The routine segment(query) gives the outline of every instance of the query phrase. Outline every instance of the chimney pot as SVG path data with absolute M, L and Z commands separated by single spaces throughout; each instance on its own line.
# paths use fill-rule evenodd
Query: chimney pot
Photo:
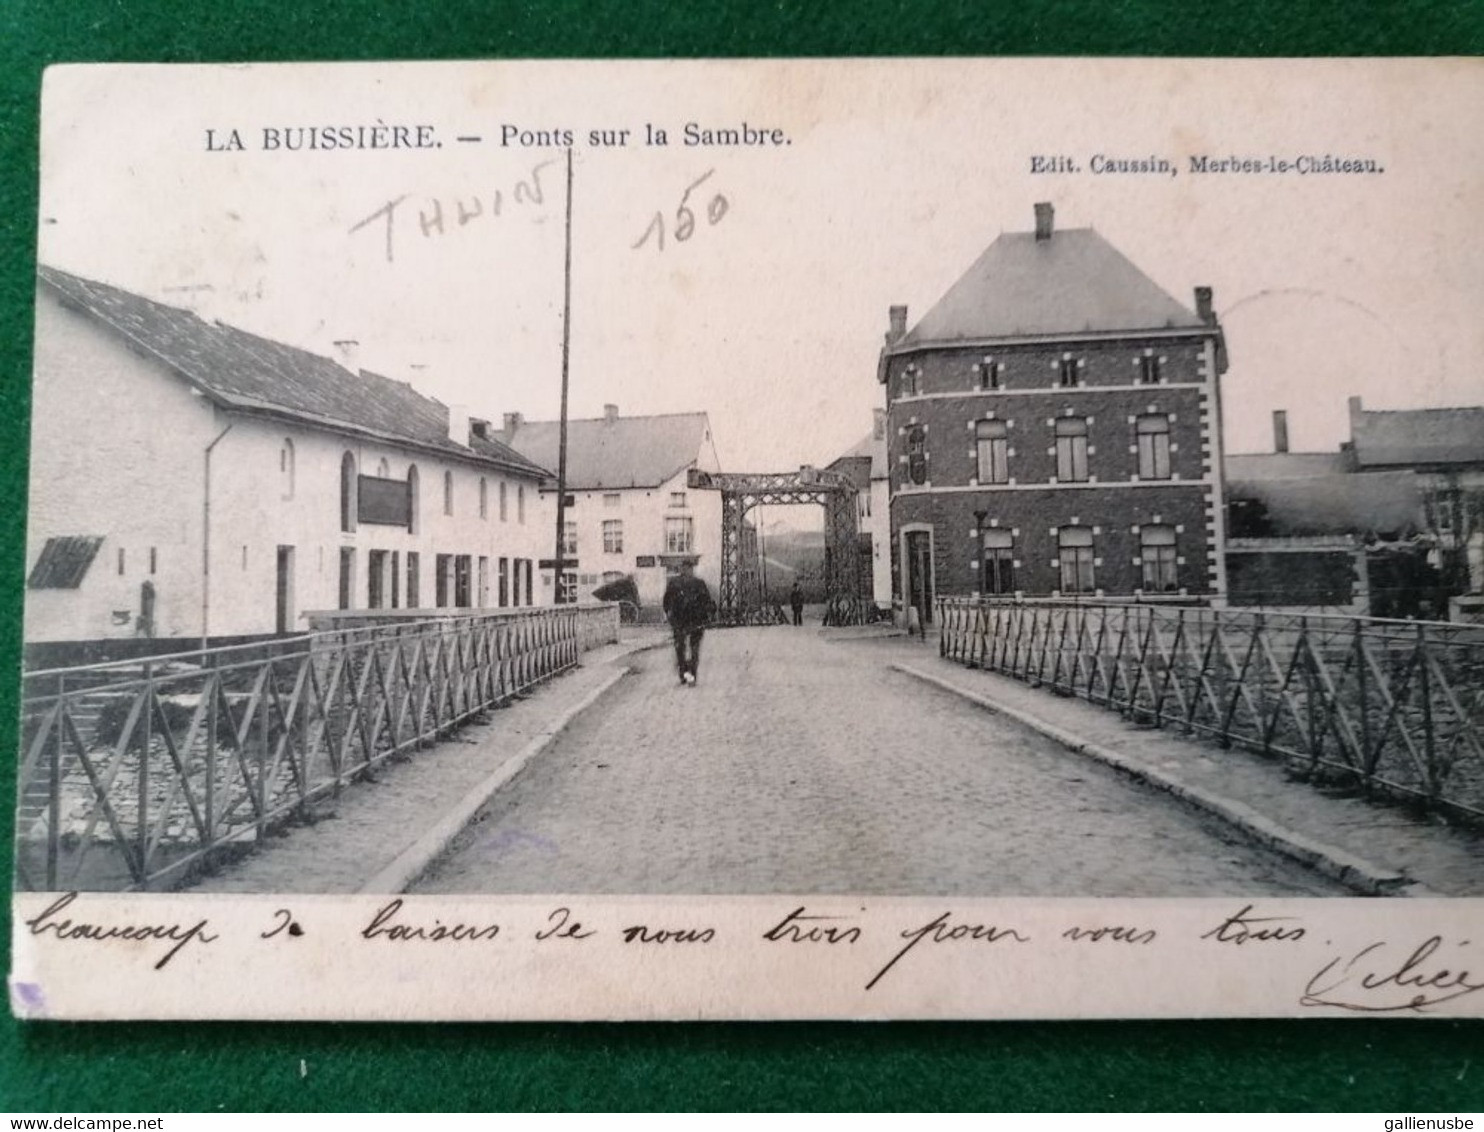
M 617 405 L 612 403 L 608 403 L 604 405 L 604 420 L 608 423 L 612 423 L 619 419 L 619 409 Z
M 905 336 L 908 310 L 907 305 L 892 305 L 889 309 L 889 329 L 885 339 L 888 345 L 894 344 Z
M 337 361 L 345 368 L 353 373 L 359 374 L 359 350 L 360 344 L 358 340 L 346 338 L 334 341 L 333 345 L 335 349 Z
M 463 447 L 469 447 L 471 428 L 471 419 L 467 406 L 459 405 L 449 405 L 448 410 L 448 439 L 453 443 Z
M 886 437 L 886 410 L 881 408 L 877 408 L 873 410 L 873 438 L 880 441 Z
M 507 412 L 503 414 L 504 427 L 504 431 L 508 436 L 512 436 L 516 433 L 523 421 L 523 414 L 519 412 Z
M 1194 289 L 1196 312 L 1201 321 L 1209 325 L 1216 325 L 1216 317 L 1213 306 L 1213 289 L 1208 286 L 1199 286 Z
M 1034 205 L 1035 223 L 1035 238 L 1038 242 L 1050 240 L 1053 234 L 1054 224 L 1054 206 L 1048 202 L 1039 202 Z
M 1272 413 L 1274 436 L 1274 453 L 1287 453 L 1289 449 L 1289 441 L 1286 411 L 1282 410 L 1276 410 Z

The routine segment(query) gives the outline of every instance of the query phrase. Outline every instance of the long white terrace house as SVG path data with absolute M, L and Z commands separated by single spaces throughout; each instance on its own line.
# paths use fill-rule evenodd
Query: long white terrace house
M 152 638 L 218 643 L 305 630 L 305 610 L 505 608 L 549 602 L 536 580 L 536 561 L 549 551 L 551 533 L 538 490 L 548 471 L 498 440 L 488 423 L 419 393 L 409 385 L 116 288 L 44 266 L 39 270 L 24 637 L 33 663 L 123 655 Z

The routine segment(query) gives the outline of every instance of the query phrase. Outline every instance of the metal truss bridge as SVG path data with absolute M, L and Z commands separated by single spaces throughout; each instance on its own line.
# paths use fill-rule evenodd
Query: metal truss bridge
M 858 624 L 867 620 L 869 603 L 862 598 L 862 571 L 858 546 L 857 487 L 848 474 L 805 466 L 791 473 L 724 473 L 690 469 L 688 487 L 699 490 L 719 490 L 722 495 L 721 563 L 718 602 L 718 621 L 729 625 L 765 623 L 774 620 L 763 591 L 754 533 L 746 522 L 747 512 L 758 505 L 819 503 L 825 511 L 825 586 L 827 598 L 826 624 Z

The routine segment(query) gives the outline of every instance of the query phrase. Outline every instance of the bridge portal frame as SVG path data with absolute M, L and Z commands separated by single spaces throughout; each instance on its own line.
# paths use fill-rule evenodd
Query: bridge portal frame
M 741 559 L 746 513 L 758 505 L 819 503 L 825 510 L 825 548 L 826 624 L 861 624 L 868 616 L 861 594 L 862 575 L 858 547 L 857 486 L 849 476 L 841 472 L 805 466 L 791 473 L 725 473 L 691 469 L 688 475 L 688 488 L 720 491 L 722 498 L 718 622 L 727 625 L 747 624 L 766 615 L 758 578 Z

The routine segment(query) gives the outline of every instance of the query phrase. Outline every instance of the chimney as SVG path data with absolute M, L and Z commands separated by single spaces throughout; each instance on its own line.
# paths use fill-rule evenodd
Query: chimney
M 470 417 L 469 430 L 471 437 L 483 440 L 489 439 L 489 421 Z
M 877 408 L 873 410 L 873 439 L 877 440 L 881 440 L 885 439 L 886 433 L 886 410 L 881 408 Z
M 1348 413 L 1352 426 L 1352 430 L 1359 421 L 1363 413 L 1363 405 L 1361 396 L 1353 395 L 1348 398 Z
M 360 344 L 358 340 L 352 339 L 340 339 L 333 342 L 336 353 L 336 359 L 341 365 L 352 373 L 359 374 L 360 370 Z
M 1052 238 L 1054 223 L 1054 209 L 1052 204 L 1048 202 L 1039 202 L 1034 205 L 1035 221 L 1035 238 L 1037 242 L 1048 241 Z
M 467 406 L 457 405 L 448 405 L 448 440 L 463 447 L 468 447 L 470 436 L 470 416 Z
M 889 308 L 889 328 L 886 338 L 886 345 L 892 345 L 899 341 L 905 336 L 908 310 L 907 305 L 894 305 Z
M 1203 323 L 1214 326 L 1216 322 L 1216 317 L 1213 307 L 1213 292 L 1211 287 L 1205 286 L 1199 286 L 1194 289 L 1196 312 Z
M 523 422 L 523 414 L 519 412 L 506 412 L 503 416 L 504 426 L 503 430 L 507 437 L 513 436 L 517 431 Z
M 604 421 L 610 425 L 619 419 L 619 409 L 617 405 L 612 403 L 607 403 L 603 405 L 604 415 Z
M 1272 415 L 1273 422 L 1274 448 L 1275 453 L 1287 453 L 1289 449 L 1289 441 L 1286 411 L 1282 410 L 1275 410 Z

